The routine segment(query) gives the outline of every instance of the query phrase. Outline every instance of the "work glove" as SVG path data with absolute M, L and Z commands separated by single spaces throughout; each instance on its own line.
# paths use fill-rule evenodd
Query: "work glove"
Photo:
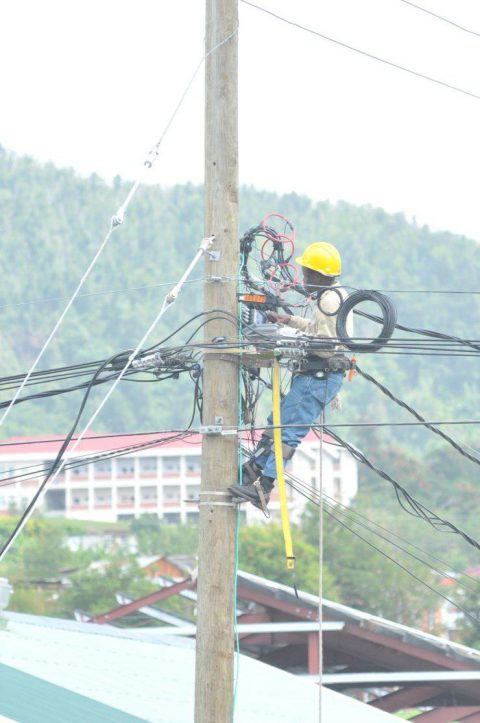
M 268 321 L 275 323 L 279 323 L 288 325 L 289 324 L 290 316 L 286 315 L 281 315 L 277 313 L 272 311 L 268 311 L 267 313 L 267 317 Z

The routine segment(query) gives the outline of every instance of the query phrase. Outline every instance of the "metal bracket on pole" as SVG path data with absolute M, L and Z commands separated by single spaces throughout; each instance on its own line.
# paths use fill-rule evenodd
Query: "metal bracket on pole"
M 219 435 L 222 433 L 223 427 L 222 425 L 202 425 L 199 429 L 200 434 L 209 435 Z
M 210 261 L 214 262 L 218 262 L 220 260 L 221 256 L 221 252 L 218 250 L 214 250 L 212 251 L 207 251 L 206 253 L 208 256 Z

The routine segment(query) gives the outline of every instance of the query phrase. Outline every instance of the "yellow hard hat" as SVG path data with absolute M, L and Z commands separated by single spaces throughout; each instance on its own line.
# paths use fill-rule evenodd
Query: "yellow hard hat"
M 341 275 L 341 257 L 339 252 L 333 245 L 326 242 L 316 242 L 309 245 L 305 250 L 301 256 L 295 259 L 296 263 L 302 266 L 319 272 L 325 276 L 334 277 Z

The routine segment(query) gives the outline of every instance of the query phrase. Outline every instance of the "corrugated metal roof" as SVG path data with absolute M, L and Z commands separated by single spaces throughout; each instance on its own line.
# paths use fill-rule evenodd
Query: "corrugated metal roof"
M 114 628 L 11 613 L 7 613 L 8 627 L 0 632 L 0 663 L 23 674 L 24 686 L 22 696 L 36 695 L 32 686 L 37 681 L 59 687 L 58 695 L 46 698 L 61 713 L 64 696 L 74 693 L 87 698 L 87 704 L 100 703 L 119 713 L 123 712 L 152 723 L 186 723 L 193 720 L 194 692 L 194 642 L 186 640 L 152 640 L 140 633 L 125 632 Z M 310 723 L 318 722 L 318 687 L 311 682 L 246 657 L 240 655 L 236 723 L 255 723 L 261 722 L 290 723 L 295 720 Z M 387 723 L 394 720 L 392 716 L 328 689 L 323 689 L 324 716 L 331 723 Z M 22 700 L 16 701 L 17 709 L 6 708 L 0 696 L 0 714 L 30 723 L 20 715 Z M 42 712 L 43 699 L 38 699 L 37 720 L 53 721 L 46 710 Z M 83 718 L 90 723 L 103 720 L 95 715 Z M 62 721 L 76 719 L 65 717 Z
M 323 605 L 324 615 L 331 619 L 348 622 L 355 622 L 362 626 L 374 630 L 378 630 L 387 636 L 394 637 L 413 644 L 434 650 L 454 659 L 463 661 L 480 668 L 480 651 L 416 629 L 350 607 L 342 604 L 323 599 Z M 319 597 L 315 595 L 301 591 L 297 599 L 292 588 L 239 570 L 239 577 L 244 584 L 249 584 L 272 595 L 273 598 L 287 600 L 297 605 L 318 612 Z
M 145 723 L 145 719 L 130 715 L 109 705 L 105 705 L 85 696 L 78 694 L 59 686 L 47 682 L 38 677 L 26 674 L 14 668 L 0 664 L 0 711 L 2 715 L 1 720 L 5 720 L 4 716 L 12 716 L 12 720 L 24 723 L 37 723 L 41 720 L 50 723 L 84 723 L 88 722 L 105 723 Z

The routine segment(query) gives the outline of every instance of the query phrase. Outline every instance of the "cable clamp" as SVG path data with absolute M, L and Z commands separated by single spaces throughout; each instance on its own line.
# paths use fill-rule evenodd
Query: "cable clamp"
M 215 425 L 201 425 L 199 429 L 200 434 L 207 435 L 218 435 L 222 434 L 223 428 L 223 426 L 219 424 Z

